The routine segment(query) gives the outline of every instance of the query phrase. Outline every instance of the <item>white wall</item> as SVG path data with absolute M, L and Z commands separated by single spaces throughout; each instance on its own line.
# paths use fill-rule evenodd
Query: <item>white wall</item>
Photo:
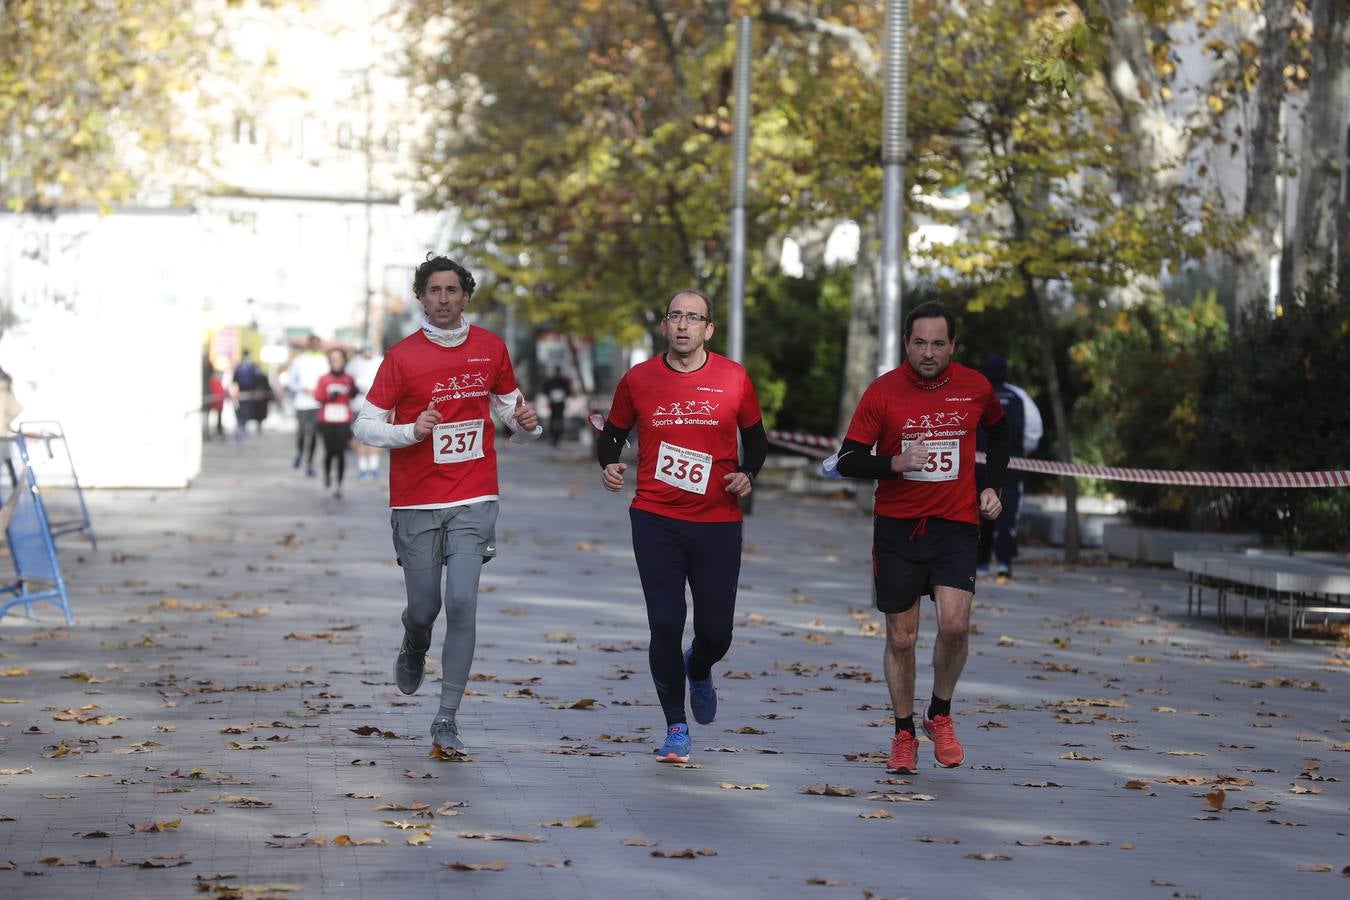
M 191 215 L 180 211 L 100 215 L 74 212 L 54 218 L 0 214 L 0 297 L 11 318 L 0 339 L 0 365 L 13 377 L 13 390 L 25 409 L 17 421 L 56 420 L 65 428 L 81 483 L 91 487 L 183 487 L 201 471 L 200 362 L 204 328 L 197 276 L 201 240 Z

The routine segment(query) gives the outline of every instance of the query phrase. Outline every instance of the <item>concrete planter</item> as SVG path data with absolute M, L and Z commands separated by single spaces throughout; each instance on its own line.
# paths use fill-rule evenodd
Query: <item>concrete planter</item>
M 1238 552 L 1259 543 L 1257 536 L 1245 534 L 1178 531 L 1140 526 L 1119 522 L 1107 524 L 1103 530 L 1103 546 L 1109 556 L 1136 562 L 1168 566 L 1172 565 L 1174 552 L 1181 551 Z

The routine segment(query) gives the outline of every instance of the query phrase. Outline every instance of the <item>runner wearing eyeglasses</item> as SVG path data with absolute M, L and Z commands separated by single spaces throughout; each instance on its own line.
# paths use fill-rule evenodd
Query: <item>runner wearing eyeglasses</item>
M 697 290 L 684 289 L 671 296 L 661 328 L 669 346 L 667 352 L 630 369 L 617 385 L 608 418 L 596 444 L 604 487 L 613 493 L 623 490 L 627 465 L 619 458 L 630 431 L 636 427 L 638 439 L 636 493 L 630 509 L 634 553 L 647 608 L 650 632 L 649 664 L 668 727 L 665 743 L 657 752 L 660 762 L 687 762 L 692 747 L 686 715 L 684 681 L 690 681 L 690 708 L 698 724 L 710 724 L 716 716 L 716 694 L 710 670 L 730 649 L 742 542 L 741 498 L 747 496 L 767 454 L 768 444 L 754 387 L 742 366 L 705 348 L 714 331 L 709 300 Z M 688 652 L 681 652 L 686 614 L 685 583 L 693 599 L 694 638 Z M 737 436 L 744 450 L 738 462 Z

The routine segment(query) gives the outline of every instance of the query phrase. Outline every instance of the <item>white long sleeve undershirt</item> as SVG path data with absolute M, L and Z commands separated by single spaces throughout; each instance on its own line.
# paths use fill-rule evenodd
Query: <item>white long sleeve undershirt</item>
M 353 425 L 353 435 L 362 443 L 379 448 L 394 449 L 409 446 L 418 442 L 414 435 L 414 423 L 395 424 L 391 422 L 392 410 L 379 408 L 367 400 L 358 412 Z M 516 422 L 514 414 L 518 401 L 524 398 L 522 392 L 517 388 L 509 394 L 490 394 L 491 409 L 506 426 L 511 433 L 509 440 L 513 443 L 524 443 L 536 440 L 543 434 L 542 426 L 538 425 L 531 431 L 526 431 Z

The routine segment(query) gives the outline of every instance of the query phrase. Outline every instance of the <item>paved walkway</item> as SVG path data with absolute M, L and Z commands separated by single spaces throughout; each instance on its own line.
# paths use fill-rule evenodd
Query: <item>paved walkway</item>
M 877 615 L 868 608 L 869 523 L 847 502 L 762 491 L 747 530 L 736 644 L 717 672 L 721 706 L 716 725 L 694 728 L 695 754 L 689 769 L 654 764 L 650 753 L 664 726 L 646 670 L 645 625 L 622 500 L 600 489 L 596 467 L 573 452 L 513 447 L 505 458 L 498 558 L 484 570 L 474 680 L 460 718 L 474 761 L 451 763 L 427 759 L 435 677 L 412 699 L 396 693 L 390 675 L 403 599 L 380 485 L 353 482 L 340 502 L 291 469 L 284 436 L 208 449 L 205 474 L 186 492 L 95 492 L 98 553 L 70 537 L 61 548 L 79 622 L 68 629 L 49 606 L 35 622 L 11 614 L 0 627 L 0 896 L 60 897 L 318 896 L 663 897 L 1189 897 L 1346 896 L 1350 843 L 1350 653 L 1224 633 L 1184 615 L 1184 583 L 1172 573 L 1098 564 L 1067 570 L 1045 558 L 1026 563 L 1010 586 L 980 585 L 973 651 L 954 706 L 968 765 L 935 770 L 925 743 L 919 777 L 892 781 L 881 766 L 890 736 Z M 811 796 L 805 787 L 829 784 L 852 796 Z M 932 674 L 922 664 L 918 692 L 926 697 Z

